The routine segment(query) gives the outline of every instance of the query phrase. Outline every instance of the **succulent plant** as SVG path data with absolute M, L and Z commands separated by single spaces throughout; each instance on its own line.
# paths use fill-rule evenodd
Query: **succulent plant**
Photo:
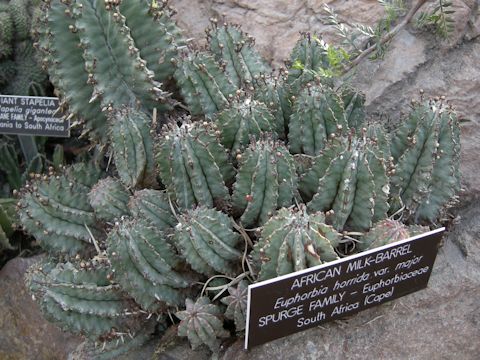
M 218 337 L 228 337 L 229 333 L 223 328 L 222 312 L 219 306 L 211 303 L 209 297 L 201 297 L 195 301 L 188 299 L 186 301 L 186 309 L 175 314 L 181 321 L 178 328 L 178 335 L 187 337 L 193 350 L 204 344 L 208 346 L 213 353 L 217 352 L 219 348 L 219 342 Z
M 163 82 L 172 77 L 175 70 L 170 61 L 176 58 L 179 46 L 184 46 L 184 41 L 180 30 L 176 25 L 172 18 L 175 13 L 173 9 L 169 7 L 167 1 L 160 1 L 141 0 L 139 1 L 121 1 L 118 9 L 122 15 L 126 17 L 126 24 L 130 30 L 132 38 L 140 52 L 141 58 L 145 60 L 149 69 L 153 72 L 155 81 Z
M 203 115 L 210 117 L 219 111 L 227 107 L 229 103 L 228 99 L 234 95 L 237 89 L 233 84 L 223 68 L 222 69 L 211 54 L 204 52 L 193 52 L 182 55 L 184 56 L 176 61 L 177 68 L 174 74 L 184 100 L 187 104 L 192 115 Z
M 78 123 L 85 123 L 85 133 L 89 133 L 92 139 L 105 141 L 107 121 L 105 111 L 125 105 L 141 108 L 148 112 L 155 107 L 161 110 L 169 108 L 168 99 L 169 94 L 162 90 L 160 82 L 171 76 L 171 71 L 166 63 L 176 52 L 174 37 L 180 35 L 167 10 L 150 5 L 150 1 L 120 2 L 99 3 L 93 0 L 72 0 L 66 1 L 52 0 L 45 6 L 44 17 L 38 30 L 40 39 L 39 46 L 44 55 L 44 64 L 48 69 L 51 79 L 62 99 L 62 108 L 66 108 L 68 117 L 76 117 Z M 151 71 L 158 70 L 157 75 Z
M 361 237 L 359 243 L 356 245 L 358 250 L 363 251 L 385 245 L 405 239 L 428 231 L 430 229 L 427 226 L 413 225 L 408 226 L 396 220 L 386 219 L 377 223 L 366 233 Z
M 22 184 L 22 176 L 19 162 L 18 157 L 15 146 L 9 142 L 5 141 L 0 141 L 0 157 L 2 160 L 0 163 L 0 170 L 5 173 L 5 177 L 8 183 L 10 188 L 14 189 L 18 189 Z
M 197 207 L 196 209 L 188 211 L 179 217 L 179 223 L 176 225 L 174 237 L 175 243 L 181 254 L 196 272 L 212 276 L 215 272 L 225 274 L 232 274 L 235 269 L 232 264 L 241 258 L 241 252 L 235 248 L 240 243 L 240 235 L 232 230 L 233 226 L 232 221 L 226 214 L 216 210 L 203 207 Z
M 153 141 L 150 134 L 150 119 L 143 113 L 134 109 L 126 107 L 122 107 L 121 109 L 112 111 L 110 121 L 110 132 L 109 136 L 116 167 L 121 180 L 129 188 L 153 186 L 156 184 L 155 173 L 155 166 L 153 154 Z
M 327 54 L 327 46 L 317 35 L 307 32 L 301 34 L 301 38 L 297 42 L 290 55 L 290 66 L 288 70 L 288 81 L 290 88 L 290 94 L 298 94 L 303 87 L 308 83 L 318 79 L 318 73 L 323 69 L 328 69 L 330 65 Z
M 198 205 L 225 207 L 225 203 L 229 203 L 229 194 L 226 184 L 230 184 L 233 180 L 234 173 L 233 166 L 229 163 L 225 150 L 207 124 L 186 121 L 180 126 L 174 123 L 169 124 L 164 128 L 163 135 L 157 154 L 160 176 L 170 195 L 180 208 L 185 209 Z
M 345 84 L 335 89 L 329 75 L 329 47 L 315 35 L 304 34 L 292 53 L 289 68 L 274 75 L 253 47 L 253 41 L 236 26 L 214 22 L 207 32 L 207 46 L 202 50 L 182 40 L 165 2 L 139 1 L 52 0 L 46 4 L 39 42 L 52 79 L 63 100 L 62 109 L 86 123 L 94 141 L 103 141 L 96 159 L 110 156 L 106 171 L 80 164 L 59 173 L 37 176 L 20 192 L 19 209 L 21 224 L 49 253 L 49 261 L 31 272 L 29 284 L 48 316 L 72 330 L 85 333 L 90 340 L 80 351 L 91 357 L 111 357 L 148 339 L 156 319 L 163 319 L 175 309 L 179 336 L 187 336 L 194 349 L 204 344 L 214 352 L 219 351 L 219 338 L 230 335 L 223 327 L 224 319 L 233 320 L 237 332 L 244 331 L 248 282 L 265 280 L 338 259 L 339 245 L 355 237 L 360 251 L 427 230 L 387 219 L 388 212 L 405 213 L 408 223 L 435 219 L 444 205 L 453 199 L 458 185 L 458 123 L 448 109 L 434 102 L 416 107 L 409 118 L 392 136 L 381 124 L 366 120 L 363 95 Z M 159 81 L 168 81 L 172 75 L 186 104 L 168 115 L 150 118 L 151 110 L 170 101 L 159 87 Z M 0 147 L 12 168 L 17 163 L 7 147 Z M 134 337 L 124 344 L 116 341 L 129 332 Z M 98 352 L 94 342 L 102 343 L 107 352 Z M 11 182 L 19 179 L 12 171 Z
M 135 192 L 129 201 L 129 208 L 134 218 L 143 219 L 151 225 L 161 231 L 165 231 L 172 228 L 178 223 L 172 211 L 172 209 L 169 203 L 168 195 L 164 191 L 160 191 L 151 189 L 144 189 Z
M 347 85 L 342 85 L 338 91 L 343 103 L 345 114 L 346 119 L 348 124 L 348 127 L 356 129 L 358 131 L 361 129 L 365 122 L 366 115 L 364 106 L 365 100 L 365 95 L 351 87 Z
M 289 131 L 288 135 L 289 145 L 289 150 L 294 154 L 304 154 L 313 156 L 318 155 L 325 146 L 331 135 L 338 135 L 344 133 L 348 130 L 348 125 L 343 105 L 342 99 L 331 89 L 325 86 L 319 85 L 313 85 L 309 83 L 305 88 L 298 96 L 293 107 L 289 123 Z
M 252 143 L 245 152 L 238 156 L 239 162 L 239 167 L 232 197 L 233 211 L 241 216 L 240 221 L 245 227 L 264 224 L 274 213 L 279 208 L 293 204 L 297 190 L 297 179 L 293 157 L 283 144 L 267 138 Z
M 180 259 L 162 233 L 140 220 L 131 219 L 123 221 L 114 228 L 110 233 L 107 240 L 109 258 L 112 264 L 115 279 L 126 292 L 130 294 L 143 309 L 153 312 L 166 308 L 165 303 L 171 305 L 178 305 L 184 301 L 185 292 L 181 289 L 189 288 L 191 280 L 175 270 L 180 264 Z
M 369 229 L 373 223 L 386 217 L 388 208 L 389 180 L 386 173 L 389 168 L 388 159 L 382 158 L 382 152 L 378 149 L 377 145 L 364 135 L 359 138 L 353 136 L 337 138 L 333 141 L 316 157 L 310 170 L 301 178 L 299 188 L 304 199 L 308 204 L 308 210 L 313 211 L 333 211 L 334 216 L 333 223 L 334 227 L 339 230 L 346 228 L 356 231 L 364 231 Z
M 23 195 L 19 203 L 19 216 L 24 228 L 40 242 L 41 246 L 51 251 L 59 251 L 74 254 L 92 246 L 91 236 L 99 234 L 95 215 L 89 201 L 88 195 L 93 185 L 100 176 L 99 170 L 92 166 L 80 164 L 73 167 L 63 175 L 51 176 L 40 176 L 25 186 Z
M 305 207 L 301 206 L 300 208 L 282 208 L 264 225 L 259 241 L 255 244 L 252 256 L 255 263 L 260 269 L 258 277 L 260 281 L 283 275 L 334 260 L 339 258 L 334 249 L 339 243 L 342 237 L 332 226 L 325 224 L 325 215 L 320 212 L 308 214 Z
M 266 105 L 262 103 L 247 97 L 248 98 L 239 98 L 235 100 L 225 109 L 217 114 L 215 119 L 215 123 L 221 134 L 221 141 L 224 147 L 229 150 L 234 154 L 239 153 L 250 143 L 251 138 L 258 138 L 262 132 L 271 132 L 275 131 L 275 119 L 268 109 Z
M 236 287 L 230 286 L 228 288 L 229 295 L 221 299 L 221 302 L 228 306 L 225 312 L 225 316 L 227 319 L 234 320 L 236 331 L 239 332 L 245 330 L 246 324 L 247 303 L 248 299 L 248 281 L 243 280 L 238 283 Z
M 285 140 L 288 132 L 288 126 L 292 110 L 292 103 L 288 97 L 288 85 L 286 82 L 286 77 L 281 72 L 278 76 L 274 75 L 262 74 L 254 82 L 255 89 L 254 94 L 254 98 L 258 101 L 264 103 L 268 108 L 274 117 L 276 126 L 275 127 L 276 132 L 280 139 Z
M 137 305 L 125 298 L 119 286 L 115 284 L 111 284 L 108 278 L 109 270 L 107 259 L 95 258 L 87 262 L 81 261 L 54 264 L 50 262 L 42 262 L 29 269 L 27 276 L 27 284 L 46 316 L 54 321 L 66 330 L 85 335 L 94 340 L 100 337 L 111 338 L 118 337 L 120 333 L 126 334 L 139 329 L 143 321 L 133 321 L 133 319 L 145 318 L 143 314 L 137 311 Z
M 152 318 L 151 320 L 144 323 L 141 329 L 135 332 L 130 332 L 130 334 L 122 334 L 114 338 L 104 338 L 96 340 L 88 340 L 81 343 L 73 352 L 69 354 L 69 359 L 74 360 L 115 360 L 121 355 L 123 355 L 145 344 L 149 340 L 151 339 L 155 331 L 156 321 Z
M 396 211 L 403 206 L 416 222 L 421 221 L 433 222 L 437 219 L 443 209 L 455 200 L 455 194 L 460 190 L 459 160 L 460 152 L 460 130 L 457 118 L 450 108 L 442 101 L 431 100 L 421 103 L 414 104 L 412 111 L 401 127 L 397 130 L 392 138 L 391 151 L 397 170 L 392 178 L 392 210 Z
M 210 28 L 207 28 L 207 40 L 209 49 L 214 55 L 216 60 L 224 66 L 225 70 L 232 82 L 237 88 L 241 88 L 245 86 L 250 86 L 254 84 L 254 79 L 269 71 L 268 66 L 254 47 L 254 38 L 243 32 L 239 26 L 227 24 L 219 25 L 217 20 L 213 19 Z
M 91 190 L 88 195 L 90 203 L 97 217 L 105 221 L 111 221 L 122 216 L 129 214 L 128 204 L 130 195 L 128 191 L 121 182 L 108 176 L 107 178 L 100 180 Z

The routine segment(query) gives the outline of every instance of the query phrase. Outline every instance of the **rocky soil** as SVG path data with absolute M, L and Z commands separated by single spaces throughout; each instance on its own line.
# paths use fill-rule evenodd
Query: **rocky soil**
M 453 359 L 477 359 L 480 352 L 480 238 L 480 183 L 478 176 L 480 149 L 480 20 L 477 0 L 454 0 L 455 11 L 455 30 L 448 40 L 442 40 L 428 32 L 409 25 L 392 40 L 384 59 L 373 62 L 365 59 L 352 76 L 352 82 L 366 93 L 369 114 L 374 118 L 383 117 L 394 123 L 399 119 L 399 111 L 406 108 L 411 100 L 419 98 L 419 89 L 423 89 L 426 96 L 445 96 L 455 107 L 462 121 L 462 150 L 461 167 L 464 189 L 451 226 L 438 255 L 430 282 L 427 289 L 361 313 L 343 321 L 338 321 L 260 346 L 248 352 L 242 350 L 242 339 L 225 347 L 224 359 Z M 171 0 L 171 4 L 178 10 L 177 19 L 190 37 L 201 40 L 209 18 L 214 17 L 241 24 L 244 29 L 256 38 L 257 45 L 266 59 L 279 66 L 287 56 L 298 37 L 299 31 L 314 31 L 331 40 L 335 38 L 333 30 L 323 22 L 322 6 L 325 2 L 338 11 L 341 19 L 371 25 L 385 14 L 376 0 Z M 0 273 L 0 359 L 64 359 L 80 340 L 67 335 L 44 321 L 24 288 L 22 278 L 26 268 L 36 259 L 13 259 Z M 206 353 L 192 353 L 185 343 L 179 342 L 159 358 L 162 359 L 208 358 Z M 149 358 L 155 348 L 154 341 L 140 353 L 126 355 L 125 359 Z

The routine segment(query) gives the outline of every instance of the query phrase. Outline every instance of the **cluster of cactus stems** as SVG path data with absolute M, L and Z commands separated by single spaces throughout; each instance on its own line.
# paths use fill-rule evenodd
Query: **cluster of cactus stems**
M 64 115 L 84 125 L 84 133 L 90 135 L 91 140 L 107 142 L 108 113 L 124 105 L 150 113 L 154 107 L 160 110 L 169 108 L 169 93 L 162 89 L 161 82 L 166 81 L 172 76 L 173 69 L 169 60 L 177 54 L 177 47 L 182 41 L 179 31 L 171 17 L 172 11 L 162 2 L 142 0 L 136 1 L 109 1 L 105 2 L 93 0 L 49 0 L 44 3 L 44 15 L 36 30 L 38 38 L 37 44 L 43 55 L 43 64 L 48 70 L 50 78 L 61 98 Z
M 84 344 L 83 350 L 100 357 L 112 357 L 147 340 L 153 318 L 166 327 L 165 314 L 178 323 L 178 336 L 187 336 L 193 348 L 204 344 L 216 353 L 221 339 L 231 334 L 223 327 L 230 319 L 239 334 L 244 330 L 248 284 L 335 260 L 340 256 L 339 245 L 357 235 L 357 251 L 412 236 L 427 229 L 413 223 L 433 224 L 452 201 L 458 188 L 459 129 L 454 112 L 440 99 L 414 104 L 411 114 L 393 136 L 380 125 L 365 120 L 364 96 L 345 85 L 335 88 L 331 80 L 320 77 L 318 71 L 329 67 L 325 44 L 314 35 L 304 33 L 293 50 L 290 68 L 275 75 L 254 49 L 254 41 L 236 26 L 213 22 L 207 33 L 208 45 L 202 50 L 182 50 L 178 57 L 170 39 L 177 31 L 164 4 L 152 2 L 73 0 L 51 1 L 45 6 L 45 30 L 41 41 L 51 75 L 70 111 L 92 125 L 100 119 L 109 144 L 111 164 L 106 172 L 93 165 L 76 165 L 60 173 L 35 177 L 22 191 L 18 205 L 22 226 L 50 253 L 49 261 L 31 270 L 27 282 L 48 317 L 68 329 L 86 335 L 93 343 Z M 172 115 L 163 126 L 152 122 L 148 112 L 159 103 L 158 83 L 173 75 L 190 114 Z M 174 57 L 171 68 L 164 64 L 169 56 Z M 213 280 L 224 279 L 221 286 L 212 286 Z M 390 219 L 389 215 L 401 216 L 403 222 Z M 96 341 L 104 351 L 92 347 Z M 145 27 L 156 26 L 150 34 Z

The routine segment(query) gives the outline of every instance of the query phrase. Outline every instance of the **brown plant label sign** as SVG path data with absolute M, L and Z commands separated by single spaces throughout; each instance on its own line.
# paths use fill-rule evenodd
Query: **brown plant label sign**
M 254 284 L 249 286 L 248 291 L 247 326 L 245 342 L 246 349 L 317 326 L 328 321 L 341 319 L 366 309 L 423 289 L 427 286 L 438 249 L 445 228 L 441 228 L 429 232 L 318 266 Z
M 62 137 L 70 137 L 70 121 L 63 118 L 61 114 L 58 114 L 57 110 L 59 106 L 59 99 L 51 97 L 14 96 L 8 95 L 0 95 L 0 134 L 30 135 L 37 136 Z

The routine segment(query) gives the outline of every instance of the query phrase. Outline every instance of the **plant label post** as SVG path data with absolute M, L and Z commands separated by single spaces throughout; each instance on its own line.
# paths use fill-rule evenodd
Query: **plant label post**
M 59 99 L 51 97 L 14 96 L 10 95 L 0 95 L 0 134 L 24 135 L 58 137 L 70 137 L 70 120 L 62 118 L 62 114 L 58 114 L 57 110 L 59 106 Z
M 247 324 L 245 342 L 245 349 L 314 327 L 326 322 L 340 319 L 366 309 L 423 289 L 427 286 L 438 249 L 445 228 L 441 228 L 423 234 L 321 265 L 254 284 L 249 286 L 248 291 Z

